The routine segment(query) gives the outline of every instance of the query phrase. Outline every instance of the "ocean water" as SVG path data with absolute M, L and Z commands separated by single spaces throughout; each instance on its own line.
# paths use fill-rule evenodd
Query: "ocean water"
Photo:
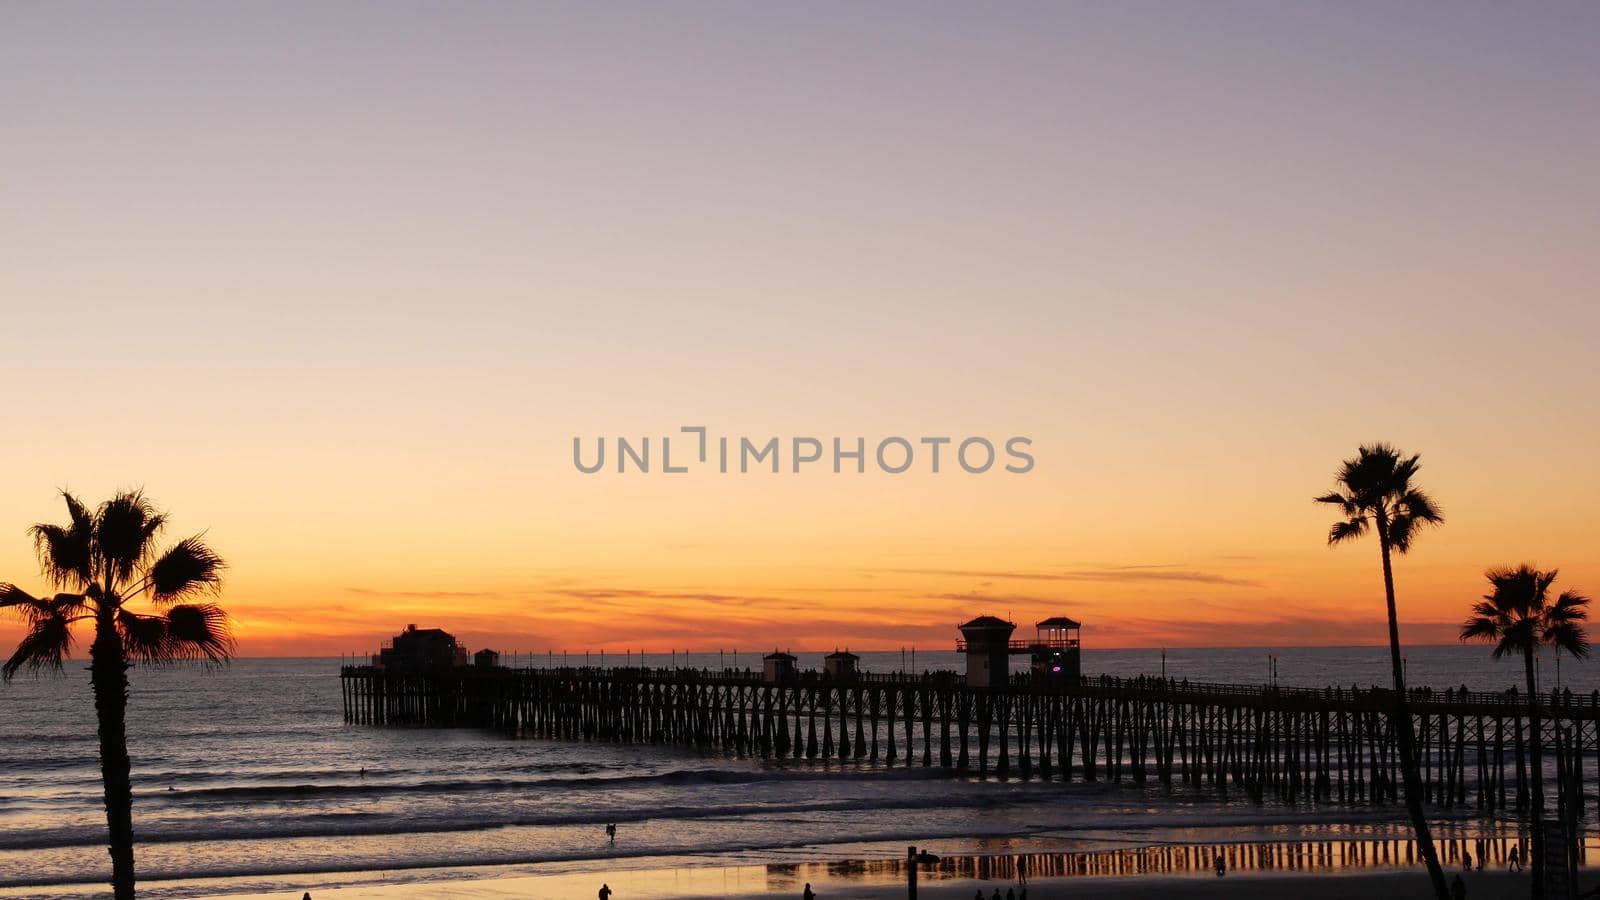
M 355 883 L 467 877 L 481 872 L 544 873 L 585 865 L 660 865 L 663 861 L 784 864 L 844 859 L 892 859 L 909 842 L 973 852 L 1089 851 L 1226 841 L 1300 840 L 1338 835 L 1379 840 L 1405 834 L 1392 812 L 1220 802 L 1209 796 L 1159 796 L 1154 789 L 975 777 L 851 762 L 764 761 L 676 748 L 515 739 L 473 730 L 391 729 L 343 724 L 337 659 L 251 660 L 218 670 L 136 668 L 129 717 L 139 869 L 148 897 L 190 897 Z M 0 685 L 0 898 L 83 897 L 100 891 L 107 869 L 93 713 L 86 673 L 79 662 L 64 673 Z M 1311 686 L 1384 684 L 1388 663 L 1384 648 L 1288 648 L 1274 652 L 1279 683 Z M 1493 662 L 1483 647 L 1420 647 L 1406 652 L 1412 684 L 1497 691 L 1518 684 L 1522 673 L 1515 662 Z M 1168 677 L 1261 684 L 1272 674 L 1267 650 L 1169 650 L 1164 661 Z M 1161 651 L 1088 651 L 1084 655 L 1085 674 L 1159 674 Z M 955 653 L 863 653 L 867 671 L 959 668 Z M 1583 694 L 1600 687 L 1600 665 L 1565 660 L 1558 682 Z M 731 654 L 647 656 L 644 664 L 733 665 Z M 1492 826 L 1467 818 L 1444 822 L 1444 836 L 1481 837 Z M 562 663 L 561 654 L 516 657 L 517 664 Z M 607 821 L 620 824 L 615 847 L 602 834 Z M 1555 667 L 1541 669 L 1545 687 L 1558 685 Z M 800 654 L 802 667 L 820 667 L 820 654 Z

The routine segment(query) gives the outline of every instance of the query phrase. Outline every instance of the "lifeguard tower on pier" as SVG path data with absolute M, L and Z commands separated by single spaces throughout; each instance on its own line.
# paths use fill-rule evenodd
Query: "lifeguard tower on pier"
M 1081 623 L 1068 617 L 1055 616 L 1036 623 L 1036 637 L 1029 649 L 1032 659 L 1032 671 L 1035 681 L 1063 680 L 1075 682 L 1081 679 Z
M 1009 682 L 1009 655 L 1028 654 L 1031 658 L 1031 676 L 1036 681 L 1058 680 L 1076 683 L 1081 677 L 1081 623 L 1063 616 L 1051 617 L 1036 623 L 1036 636 L 1032 639 L 1013 639 L 1015 623 L 990 615 L 982 615 L 958 627 L 964 636 L 957 641 L 956 650 L 965 654 L 967 661 L 966 683 L 968 687 L 1001 687 Z

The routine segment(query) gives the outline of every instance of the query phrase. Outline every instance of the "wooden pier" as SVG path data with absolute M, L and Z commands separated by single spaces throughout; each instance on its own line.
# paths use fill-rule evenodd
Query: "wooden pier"
M 846 761 L 1064 781 L 1150 784 L 1296 802 L 1379 805 L 1399 802 L 1401 788 L 1392 691 L 1376 688 L 1303 689 L 1187 682 L 1145 677 L 1042 682 L 1020 673 L 998 687 L 970 688 L 961 674 L 856 674 L 840 680 L 807 671 L 776 680 L 743 670 L 607 668 L 453 668 L 411 673 L 366 666 L 342 669 L 344 717 L 351 724 L 484 728 L 532 738 L 667 744 L 750 757 Z M 1408 699 L 1429 803 L 1443 810 L 1521 811 L 1529 805 L 1529 705 L 1525 694 L 1418 689 Z M 1578 825 L 1586 813 L 1583 784 L 1600 773 L 1600 693 L 1580 696 L 1561 691 L 1540 699 L 1548 784 L 1555 786 L 1558 813 Z

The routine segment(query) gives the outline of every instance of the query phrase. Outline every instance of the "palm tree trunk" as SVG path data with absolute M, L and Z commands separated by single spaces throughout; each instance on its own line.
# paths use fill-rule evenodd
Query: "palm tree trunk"
M 1544 893 L 1544 849 L 1543 818 L 1544 798 L 1542 764 L 1542 741 L 1539 699 L 1536 683 L 1533 646 L 1524 647 L 1525 670 L 1530 706 L 1530 746 L 1532 808 L 1531 815 L 1533 892 L 1533 900 L 1541 900 Z
M 1380 514 L 1376 518 L 1382 558 L 1387 607 L 1389 641 L 1395 694 L 1393 721 L 1399 749 L 1405 802 L 1421 855 L 1427 867 L 1437 900 L 1450 900 L 1450 893 L 1431 835 L 1431 830 L 1422 806 L 1423 793 L 1420 778 L 1412 720 L 1409 709 L 1399 637 L 1396 602 L 1386 519 Z
M 128 698 L 127 664 L 114 621 L 108 613 L 98 616 L 96 637 L 91 648 L 91 677 L 98 723 L 100 754 L 112 869 L 113 897 L 117 900 L 134 900 L 135 890 L 130 761 L 126 742 L 125 715 Z

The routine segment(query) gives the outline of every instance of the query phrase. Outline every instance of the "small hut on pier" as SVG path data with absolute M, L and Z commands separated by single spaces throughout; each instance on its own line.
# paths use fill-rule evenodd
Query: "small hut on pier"
M 854 680 L 858 674 L 859 656 L 848 651 L 835 651 L 824 658 L 824 676 L 836 681 Z
M 475 667 L 482 669 L 491 669 L 499 666 L 500 654 L 496 651 L 485 648 L 476 652 L 473 657 Z
M 798 679 L 797 658 L 791 654 L 775 650 L 764 657 L 763 676 L 763 681 L 768 684 L 780 684 L 792 682 Z

